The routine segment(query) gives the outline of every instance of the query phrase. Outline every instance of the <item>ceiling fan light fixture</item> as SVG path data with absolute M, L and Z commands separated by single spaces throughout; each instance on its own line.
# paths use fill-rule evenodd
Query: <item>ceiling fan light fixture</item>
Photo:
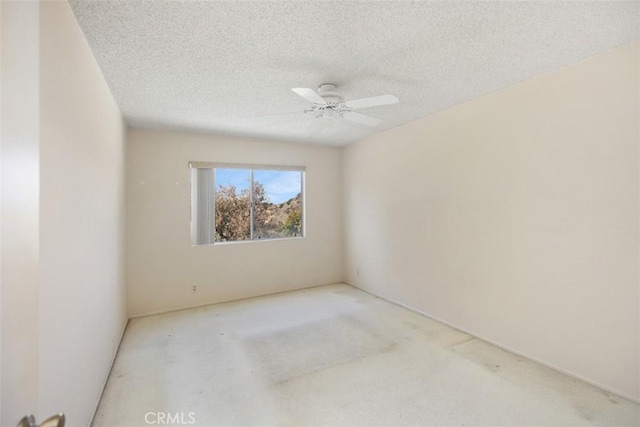
M 340 117 L 340 115 L 338 111 L 336 109 L 332 108 L 324 108 L 323 111 L 322 117 L 325 118 L 334 119 Z

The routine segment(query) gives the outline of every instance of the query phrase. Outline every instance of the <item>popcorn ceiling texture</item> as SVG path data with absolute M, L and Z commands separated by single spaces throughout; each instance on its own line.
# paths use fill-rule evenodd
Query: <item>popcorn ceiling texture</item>
M 341 145 L 430 114 L 561 67 L 639 38 L 640 2 L 585 1 L 581 2 L 474 2 L 274 1 L 200 2 L 103 0 L 95 1 L 71 0 L 71 6 L 129 126 L 194 131 L 292 141 Z M 339 119 L 316 119 L 304 113 L 259 117 L 273 113 L 302 111 L 310 105 L 290 90 L 293 86 L 314 88 L 327 82 L 336 84 L 345 100 L 390 93 L 400 97 L 401 104 L 366 109 L 361 112 L 383 120 L 381 126 L 370 128 Z

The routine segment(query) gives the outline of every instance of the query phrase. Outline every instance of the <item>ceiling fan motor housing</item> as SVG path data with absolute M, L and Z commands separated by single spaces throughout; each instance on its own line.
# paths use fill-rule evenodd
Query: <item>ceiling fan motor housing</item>
M 343 99 L 337 91 L 335 84 L 326 83 L 322 84 L 318 87 L 318 94 L 328 102 L 333 102 L 340 103 L 344 102 Z

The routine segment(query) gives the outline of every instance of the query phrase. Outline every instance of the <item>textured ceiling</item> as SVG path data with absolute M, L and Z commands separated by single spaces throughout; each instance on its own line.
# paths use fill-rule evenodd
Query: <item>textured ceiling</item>
M 74 0 L 70 3 L 119 106 L 130 126 L 200 131 L 213 133 L 340 145 L 435 112 L 569 64 L 639 38 L 640 2 L 585 1 L 571 2 L 491 2 L 275 1 L 200 2 L 103 0 L 96 1 Z M 290 90 L 294 87 L 316 88 L 320 83 L 335 83 L 345 100 L 390 93 L 396 95 L 402 103 L 360 111 L 384 121 L 374 129 L 340 119 L 316 118 L 302 114 L 259 117 L 271 113 L 301 111 L 310 105 Z

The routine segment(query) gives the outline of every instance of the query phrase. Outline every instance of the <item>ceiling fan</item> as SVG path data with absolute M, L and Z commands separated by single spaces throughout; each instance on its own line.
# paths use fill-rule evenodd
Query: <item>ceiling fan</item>
M 365 115 L 354 110 L 398 103 L 399 99 L 393 95 L 383 95 L 353 100 L 345 102 L 336 90 L 335 84 L 321 84 L 317 92 L 309 88 L 294 88 L 291 90 L 308 101 L 313 105 L 308 109 L 304 110 L 305 113 L 314 114 L 316 118 L 343 118 L 367 126 L 376 126 L 381 123 L 381 120 Z

